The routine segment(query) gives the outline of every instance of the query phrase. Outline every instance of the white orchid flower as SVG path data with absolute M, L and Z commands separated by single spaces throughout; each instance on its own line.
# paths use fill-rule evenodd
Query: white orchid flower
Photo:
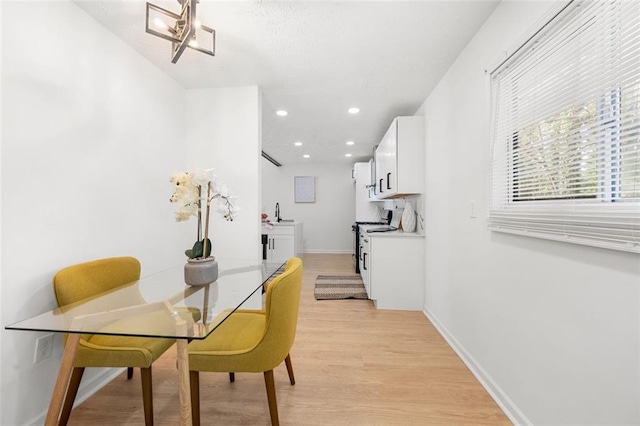
M 176 221 L 186 221 L 193 217 L 198 217 L 198 228 L 197 241 L 202 241 L 201 226 L 203 214 L 208 217 L 209 207 L 207 201 L 215 201 L 214 206 L 215 211 L 221 214 L 225 220 L 231 221 L 239 214 L 240 210 L 233 201 L 236 197 L 230 195 L 228 187 L 218 181 L 213 169 L 196 169 L 192 171 L 184 173 L 176 173 L 171 176 L 170 180 L 175 186 L 173 194 L 171 195 L 170 202 L 177 204 L 179 207 L 176 212 Z M 209 226 L 205 226 L 205 232 L 204 239 L 208 238 L 207 231 Z M 210 194 L 207 190 L 210 183 L 212 192 Z M 211 197 L 207 200 L 207 196 Z
M 214 169 L 213 168 L 209 169 L 196 169 L 192 174 L 192 180 L 195 186 L 201 186 L 206 191 L 207 185 L 208 187 L 209 182 L 214 182 L 216 177 L 214 173 Z
M 215 193 L 225 198 L 228 198 L 229 196 L 229 191 L 226 185 L 218 183 L 216 183 L 215 189 Z

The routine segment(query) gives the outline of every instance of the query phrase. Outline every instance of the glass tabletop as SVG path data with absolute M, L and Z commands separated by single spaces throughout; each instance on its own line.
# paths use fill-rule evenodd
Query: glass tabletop
M 202 339 L 208 335 L 232 313 L 239 308 L 262 309 L 262 286 L 283 267 L 284 262 L 268 262 L 260 260 L 218 259 L 219 275 L 216 282 L 202 286 L 188 286 L 184 284 L 183 266 L 175 267 L 122 286 L 91 298 L 50 311 L 5 327 L 11 330 L 19 330 L 131 336 Z

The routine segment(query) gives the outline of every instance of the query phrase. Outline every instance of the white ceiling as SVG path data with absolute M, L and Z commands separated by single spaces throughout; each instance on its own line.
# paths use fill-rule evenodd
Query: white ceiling
M 353 162 L 368 159 L 394 117 L 414 114 L 460 52 L 496 7 L 499 1 L 470 0 L 412 1 L 223 1 L 201 0 L 197 7 L 198 20 L 216 30 L 216 56 L 212 57 L 188 48 L 176 65 L 170 62 L 170 42 L 145 33 L 145 2 L 137 0 L 74 0 L 81 8 L 187 89 L 258 85 L 263 93 L 263 150 L 282 164 Z M 154 4 L 179 13 L 180 7 L 178 1 L 152 1 Z M 362 111 L 356 115 L 347 114 L 347 108 L 357 105 Z M 286 109 L 289 114 L 286 118 L 275 115 L 277 109 Z M 294 147 L 294 141 L 303 141 L 303 147 Z M 354 147 L 345 146 L 348 140 L 355 141 Z

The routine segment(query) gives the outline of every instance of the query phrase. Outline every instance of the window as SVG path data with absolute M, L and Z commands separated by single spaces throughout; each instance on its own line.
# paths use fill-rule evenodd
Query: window
M 488 226 L 492 230 L 520 234 L 640 253 L 640 1 L 582 1 L 574 0 L 566 4 L 561 11 L 491 74 L 492 104 L 492 183 Z

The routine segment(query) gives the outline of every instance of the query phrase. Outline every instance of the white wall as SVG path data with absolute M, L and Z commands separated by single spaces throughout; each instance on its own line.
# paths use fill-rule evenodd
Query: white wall
M 418 112 L 426 115 L 426 189 L 425 204 L 426 250 L 426 313 L 441 330 L 517 423 L 546 425 L 571 424 L 640 424 L 639 404 L 640 256 L 632 254 L 491 232 L 486 227 L 489 162 L 489 85 L 485 69 L 493 65 L 547 13 L 552 2 L 507 2 L 502 3 L 460 56 Z M 470 202 L 475 200 L 479 218 L 470 218 Z
M 2 287 L 3 287 L 1 278 L 3 273 L 2 258 L 2 243 L 3 239 L 2 232 L 2 210 L 3 212 L 2 203 L 2 191 L 3 183 L 1 170 L 0 172 L 0 309 L 3 305 L 3 298 L 2 296 L 3 292 Z M 3 338 L 4 332 L 0 330 L 0 366 L 4 365 L 3 358 Z M 2 102 L 0 102 L 0 129 L 3 128 Z M 2 134 L 0 131 L 0 164 L 2 164 Z M 0 368 L 0 387 L 4 380 L 3 368 Z M 3 400 L 0 396 L 0 422 L 2 418 L 1 414 L 3 411 Z M 0 4 L 0 23 L 2 22 L 3 10 L 2 4 Z M 0 54 L 0 70 L 2 69 L 3 55 Z M 2 79 L 0 77 L 0 93 L 2 93 L 3 87 Z M 0 46 L 2 46 L 2 31 L 0 31 Z M 4 325 L 4 317 L 2 323 Z
M 64 266 L 101 257 L 131 254 L 141 260 L 144 276 L 185 261 L 184 250 L 194 244 L 195 222 L 174 223 L 174 206 L 167 201 L 173 189 L 169 181 L 170 174 L 192 167 L 213 167 L 236 196 L 243 213 L 233 222 L 226 222 L 218 216 L 211 219 L 215 255 L 260 258 L 260 203 L 261 97 L 257 87 L 186 91 L 70 2 L 2 2 L 2 127 L 1 224 L 2 248 L 0 289 L 3 326 L 56 307 L 50 282 L 54 273 Z M 32 361 L 37 333 L 1 330 L 2 351 L 2 426 L 40 423 L 48 405 L 61 358 L 62 342 L 57 335 L 53 358 L 34 365 Z M 113 370 L 92 369 L 84 374 L 77 403 L 114 375 Z M 29 31 L 24 31 L 24 22 L 29 22 Z
M 261 98 L 259 89 L 255 87 L 187 90 L 187 136 L 188 146 L 187 159 L 189 167 L 214 168 L 217 175 L 229 188 L 232 195 L 237 196 L 235 202 L 241 209 L 240 215 L 231 222 L 227 222 L 218 214 L 213 214 L 210 221 L 212 246 L 213 255 L 221 257 L 252 258 L 260 259 L 262 255 L 260 241 L 260 213 L 261 125 Z M 190 223 L 193 229 L 195 234 L 195 223 Z
M 172 206 L 168 201 L 172 189 L 168 179 L 173 170 L 185 168 L 185 90 L 175 83 L 70 2 L 3 2 L 2 7 L 2 239 L 2 415 L 0 424 L 8 426 L 28 424 L 41 418 L 48 405 L 61 357 L 62 343 L 56 335 L 54 357 L 33 365 L 35 340 L 41 333 L 4 330 L 4 326 L 55 307 L 51 281 L 53 274 L 64 266 L 96 258 L 119 255 L 134 255 L 142 261 L 144 275 L 184 261 L 183 249 L 191 241 L 182 228 L 174 223 Z M 83 380 L 83 388 L 97 376 L 95 370 Z
M 263 158 L 262 175 L 262 210 L 269 215 L 270 220 L 275 221 L 275 203 L 279 202 L 282 219 L 292 219 L 303 222 L 304 242 L 304 251 L 311 253 L 352 253 L 352 240 L 351 225 L 355 220 L 355 190 L 351 175 L 352 164 L 286 165 L 278 168 Z M 315 176 L 316 203 L 294 203 L 294 176 Z

